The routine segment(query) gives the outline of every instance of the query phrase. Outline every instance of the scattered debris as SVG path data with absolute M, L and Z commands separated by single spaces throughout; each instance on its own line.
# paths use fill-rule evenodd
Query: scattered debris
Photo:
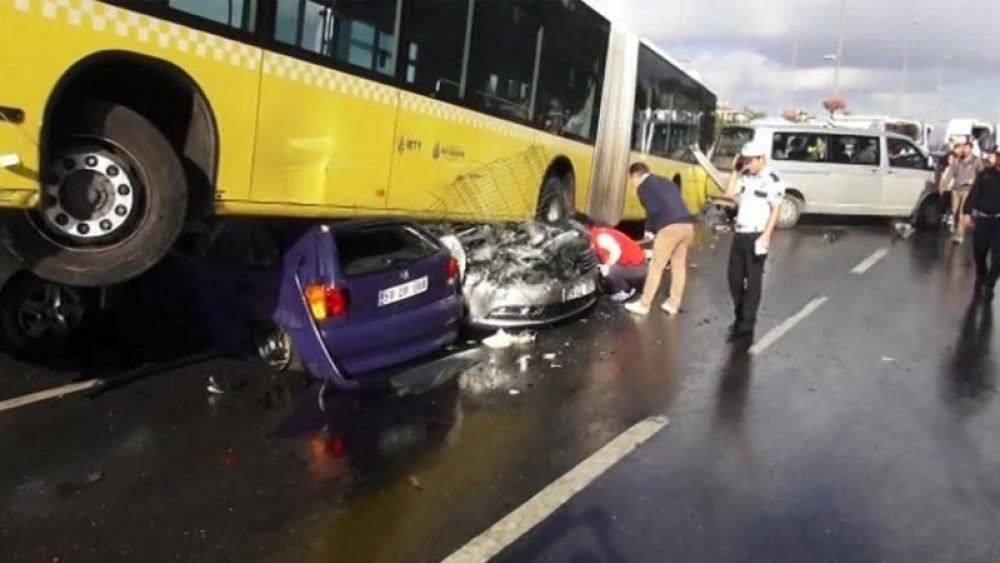
M 482 340 L 483 344 L 490 348 L 497 349 L 506 348 L 515 345 L 526 345 L 535 341 L 535 333 L 526 332 L 515 334 L 509 333 L 501 329 L 494 334 Z
M 557 356 L 555 353 L 546 353 L 541 357 L 545 360 L 552 361 L 550 360 L 555 360 Z
M 528 364 L 530 359 L 530 355 L 522 355 L 517 361 L 519 369 L 523 372 L 527 370 Z
M 416 476 L 411 474 L 409 478 L 410 483 L 413 488 L 419 490 L 423 490 L 422 484 Z
M 520 394 L 521 393 L 520 390 L 516 389 L 517 388 L 513 388 L 509 390 L 509 395 L 514 396 L 516 396 Z
M 62 495 L 69 495 L 83 490 L 103 480 L 104 475 L 101 470 L 93 471 L 58 484 L 58 489 Z
M 883 356 L 882 358 L 882 362 L 886 363 L 890 363 L 894 361 L 894 358 L 886 356 Z
M 893 227 L 897 234 L 903 238 L 906 239 L 913 235 L 916 229 L 909 223 L 902 221 L 898 221 L 893 223 Z
M 221 383 L 216 380 L 215 376 L 209 376 L 208 383 L 206 388 L 208 392 L 212 394 L 221 395 L 227 393 L 230 389 L 227 381 L 225 380 Z

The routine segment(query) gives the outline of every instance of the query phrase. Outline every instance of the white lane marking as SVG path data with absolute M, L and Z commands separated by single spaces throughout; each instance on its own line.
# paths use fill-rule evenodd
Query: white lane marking
M 852 274 L 857 274 L 859 275 L 864 273 L 883 257 L 888 254 L 889 250 L 888 248 L 883 248 L 874 252 L 868 257 L 854 267 L 851 271 Z
M 652 417 L 643 420 L 631 427 L 499 521 L 445 559 L 441 563 L 472 563 L 485 562 L 494 557 L 535 526 L 547 518 L 606 471 L 653 436 L 668 424 L 666 417 Z
M 765 350 L 786 334 L 795 326 L 827 301 L 827 297 L 823 296 L 812 299 L 797 313 L 769 331 L 757 342 L 750 348 L 749 353 L 753 355 L 759 354 Z
M 0 412 L 13 409 L 35 403 L 90 389 L 100 384 L 103 380 L 99 379 L 92 379 L 86 381 L 69 384 L 5 400 L 0 402 Z

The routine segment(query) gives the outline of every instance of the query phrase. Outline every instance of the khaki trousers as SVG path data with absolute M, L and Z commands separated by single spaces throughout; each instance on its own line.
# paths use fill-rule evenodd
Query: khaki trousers
M 671 266 L 671 275 L 670 294 L 667 300 L 673 307 L 679 309 L 681 305 L 686 281 L 686 264 L 688 251 L 694 239 L 694 225 L 689 223 L 682 223 L 669 225 L 657 232 L 654 237 L 652 258 L 647 275 L 641 301 L 644 306 L 651 307 L 660 285 L 663 272 L 669 263 Z

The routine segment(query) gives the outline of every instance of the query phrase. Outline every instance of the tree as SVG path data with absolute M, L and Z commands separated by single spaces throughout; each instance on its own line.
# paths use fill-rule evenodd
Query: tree
M 787 109 L 783 111 L 782 116 L 785 119 L 791 122 L 795 122 L 796 123 L 800 121 L 801 115 L 800 111 L 793 109 Z
M 832 118 L 837 112 L 845 112 L 847 108 L 846 100 L 840 96 L 832 96 L 822 101 L 823 108 L 828 111 Z

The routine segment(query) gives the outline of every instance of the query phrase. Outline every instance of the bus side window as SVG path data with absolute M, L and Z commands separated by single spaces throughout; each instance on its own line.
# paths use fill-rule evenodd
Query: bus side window
M 544 24 L 542 47 L 539 61 L 538 90 L 534 120 L 536 125 L 555 134 L 563 133 L 590 140 L 595 136 L 603 82 L 604 66 L 610 29 L 602 18 L 582 4 L 571 5 L 571 9 L 563 2 L 543 2 L 539 4 Z
M 389 76 L 395 74 L 395 58 L 396 40 L 394 32 L 397 3 L 393 0 L 339 0 L 335 3 L 325 0 L 278 0 L 274 39 L 306 51 L 319 54 L 367 71 Z
M 436 0 L 406 0 L 402 28 L 403 46 L 399 55 L 404 59 L 401 80 L 421 94 L 444 100 L 460 100 L 463 96 L 462 65 L 470 4 L 469 0 L 455 0 L 443 2 Z
M 541 25 L 536 16 L 517 3 L 498 1 L 483 1 L 475 4 L 468 82 L 470 90 L 465 93 L 467 101 L 480 109 L 487 110 L 518 121 L 530 119 L 535 93 L 532 88 L 537 49 L 539 45 Z
M 188 14 L 207 20 L 226 25 L 230 27 L 252 31 L 252 18 L 249 12 L 256 7 L 256 3 L 248 0 L 170 0 L 154 3 L 161 6 L 165 4 L 171 10 Z

